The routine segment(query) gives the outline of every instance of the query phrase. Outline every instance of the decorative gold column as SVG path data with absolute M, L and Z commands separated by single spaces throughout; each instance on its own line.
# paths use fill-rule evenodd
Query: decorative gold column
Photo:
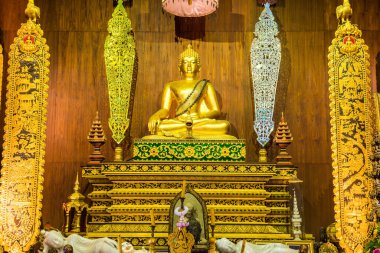
M 5 118 L 5 128 L 3 152 L 1 186 L 0 229 L 0 242 L 9 253 L 28 252 L 31 246 L 35 244 L 39 233 L 42 204 L 42 199 L 46 129 L 47 97 L 48 97 L 49 49 L 43 36 L 43 31 L 36 22 L 40 12 L 39 8 L 35 6 L 33 0 L 29 0 L 25 13 L 29 18 L 26 23 L 22 24 L 13 43 L 10 48 Z
M 329 81 L 331 125 L 332 157 L 336 229 L 338 241 L 345 252 L 363 252 L 363 246 L 372 235 L 375 224 L 368 222 L 366 218 L 370 211 L 371 207 L 370 193 L 373 183 L 369 175 L 372 171 L 372 165 L 370 160 L 373 135 L 373 117 L 372 113 L 373 107 L 369 75 L 369 59 L 368 48 L 361 36 L 361 32 L 357 26 L 352 24 L 350 20 L 352 10 L 348 0 L 344 0 L 343 4 L 337 8 L 337 16 L 339 20 L 339 25 L 329 50 Z
M 129 19 L 122 0 L 118 0 L 118 4 L 113 13 L 108 25 L 108 30 L 109 34 L 106 39 L 104 55 L 105 61 L 109 95 L 110 111 L 109 125 L 112 132 L 112 139 L 116 142 L 115 157 L 115 161 L 123 161 L 122 147 L 121 143 L 125 138 L 125 134 L 130 124 L 130 119 L 128 118 L 130 113 L 129 109 L 133 101 L 133 94 L 132 90 L 133 82 L 133 77 L 135 62 L 135 44 L 130 20 Z

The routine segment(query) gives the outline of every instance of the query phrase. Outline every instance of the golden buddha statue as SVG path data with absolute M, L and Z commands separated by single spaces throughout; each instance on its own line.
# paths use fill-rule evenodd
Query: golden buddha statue
M 162 98 L 161 108 L 150 117 L 148 124 L 149 131 L 152 135 L 143 138 L 147 139 L 174 138 L 214 139 L 237 139 L 227 134 L 230 125 L 228 121 L 215 119 L 221 114 L 215 90 L 212 84 L 206 79 L 200 80 L 196 79 L 198 73 L 200 69 L 200 61 L 198 53 L 194 51 L 191 45 L 188 45 L 187 49 L 181 53 L 179 61 L 179 69 L 184 79 L 167 83 L 164 87 Z M 177 104 L 175 113 L 175 117 L 169 117 L 173 102 Z

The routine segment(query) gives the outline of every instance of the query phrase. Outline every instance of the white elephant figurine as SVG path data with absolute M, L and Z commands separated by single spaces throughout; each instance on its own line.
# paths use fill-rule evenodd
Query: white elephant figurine
M 263 245 L 257 245 L 252 243 L 246 242 L 246 244 L 244 252 L 241 252 L 242 248 L 243 241 L 239 241 L 236 245 L 232 242 L 225 238 L 222 238 L 217 240 L 216 244 L 217 250 L 221 253 L 298 253 L 298 250 L 295 250 L 291 249 L 286 245 L 278 243 L 271 243 Z
M 68 244 L 72 246 L 74 253 L 118 253 L 118 246 L 117 242 L 109 238 L 89 239 L 83 237 L 75 234 L 70 235 L 66 238 L 58 231 L 50 230 L 52 231 L 44 231 L 44 230 L 40 233 L 44 236 L 43 245 L 44 246 L 43 253 L 48 253 L 49 249 L 53 248 L 57 250 L 58 253 L 63 253 L 63 247 Z M 122 253 L 137 253 L 135 252 L 147 253 L 146 250 L 135 251 L 132 245 L 125 241 L 122 245 Z

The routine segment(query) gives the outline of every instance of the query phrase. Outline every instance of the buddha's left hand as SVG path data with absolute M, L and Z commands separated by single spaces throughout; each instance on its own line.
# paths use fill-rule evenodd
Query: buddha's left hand
M 148 127 L 149 130 L 151 134 L 155 134 L 157 131 L 157 126 L 159 125 L 161 120 L 159 116 L 155 114 L 153 115 L 149 118 Z

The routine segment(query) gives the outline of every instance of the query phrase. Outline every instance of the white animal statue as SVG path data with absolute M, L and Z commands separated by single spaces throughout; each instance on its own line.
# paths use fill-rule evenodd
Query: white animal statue
M 222 238 L 217 240 L 216 244 L 217 250 L 221 253 L 298 253 L 298 250 L 295 250 L 291 249 L 286 245 L 278 243 L 273 243 L 262 245 L 258 245 L 247 242 L 245 248 L 244 252 L 241 252 L 243 241 L 239 241 L 236 245 L 232 242 L 225 238 Z
M 52 231 L 46 231 L 42 230 L 41 233 L 44 237 L 43 244 L 43 253 L 48 253 L 50 248 L 56 249 L 58 253 L 63 253 L 63 247 L 68 244 L 72 246 L 74 253 L 118 253 L 118 244 L 114 240 L 107 238 L 103 238 L 95 239 L 91 240 L 75 234 L 70 235 L 66 238 L 58 231 L 50 230 Z M 140 250 L 138 251 L 134 250 L 132 245 L 125 241 L 122 245 L 122 253 L 138 253 L 136 252 L 144 253 L 148 252 L 145 250 Z

